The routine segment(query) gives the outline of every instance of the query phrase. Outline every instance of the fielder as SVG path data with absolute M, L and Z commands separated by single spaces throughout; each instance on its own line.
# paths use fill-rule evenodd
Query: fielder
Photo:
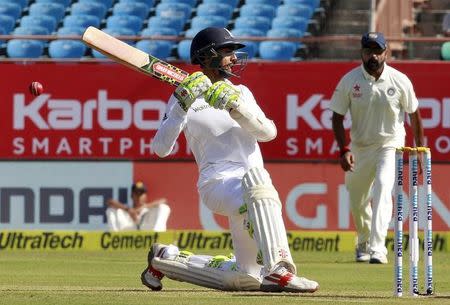
M 258 142 L 270 141 L 276 137 L 277 132 L 274 123 L 266 117 L 248 88 L 242 85 L 234 85 L 227 78 L 239 75 L 246 63 L 246 53 L 235 51 L 245 46 L 235 40 L 227 29 L 210 27 L 199 32 L 193 39 L 191 47 L 191 62 L 201 66 L 202 72 L 193 73 L 179 85 L 169 100 L 165 115 L 152 143 L 152 148 L 161 158 L 170 154 L 179 135 L 183 132 L 193 153 L 199 169 L 198 190 L 203 203 L 214 212 L 228 217 L 235 252 L 235 256 L 202 256 L 183 251 L 172 245 L 154 244 L 148 256 L 148 266 L 141 275 L 142 283 L 154 291 L 162 289 L 161 278 L 166 276 L 172 279 L 221 290 L 259 290 L 273 292 L 315 292 L 319 287 L 318 283 L 296 275 L 296 266 L 292 259 L 282 217 L 280 199 L 264 166 Z
M 404 123 L 405 113 L 409 113 L 416 146 L 423 146 L 423 131 L 417 99 L 411 82 L 406 75 L 391 67 L 385 63 L 387 55 L 387 44 L 382 33 L 369 32 L 362 36 L 361 43 L 361 51 L 362 65 L 348 72 L 340 81 L 335 90 L 330 103 L 330 108 L 333 112 L 332 123 L 334 134 L 341 153 L 340 158 L 341 167 L 345 172 L 345 182 L 350 198 L 350 206 L 358 236 L 356 251 L 356 261 L 383 264 L 387 263 L 387 250 L 385 246 L 385 240 L 392 215 L 392 193 L 395 176 L 395 148 L 404 146 L 405 140 L 405 132 Z M 348 145 L 343 125 L 344 115 L 349 111 L 352 120 L 351 133 L 351 149 Z
M 139 181 L 132 185 L 131 192 L 132 205 L 131 207 L 114 199 L 109 199 L 107 202 L 106 217 L 109 230 L 113 232 L 135 230 L 147 230 L 161 232 L 166 231 L 167 227 L 167 222 L 171 211 L 166 199 L 164 198 L 157 199 L 149 202 L 147 195 L 147 189 L 143 182 Z

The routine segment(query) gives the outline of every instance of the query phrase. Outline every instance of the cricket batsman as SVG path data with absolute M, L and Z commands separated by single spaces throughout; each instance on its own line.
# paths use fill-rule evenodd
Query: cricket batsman
M 234 85 L 228 78 L 239 75 L 246 63 L 247 53 L 236 51 L 246 46 L 236 40 L 226 28 L 209 27 L 200 31 L 193 39 L 190 51 L 192 64 L 199 65 L 201 70 L 190 75 L 178 86 L 169 100 L 164 117 L 152 143 L 152 148 L 161 158 L 170 154 L 179 135 L 183 132 L 195 158 L 199 170 L 198 191 L 204 204 L 215 213 L 228 217 L 235 254 L 228 256 L 217 256 L 195 255 L 171 245 L 153 244 L 148 256 L 148 265 L 141 275 L 142 283 L 154 291 L 162 289 L 161 281 L 164 276 L 176 280 L 216 289 L 230 291 L 302 292 L 314 292 L 320 287 L 317 282 L 296 275 L 297 269 L 290 252 L 282 216 L 282 206 L 277 192 L 273 185 L 269 174 L 264 168 L 263 159 L 258 143 L 272 140 L 278 135 L 273 121 L 267 118 L 259 106 L 250 90 L 245 85 Z

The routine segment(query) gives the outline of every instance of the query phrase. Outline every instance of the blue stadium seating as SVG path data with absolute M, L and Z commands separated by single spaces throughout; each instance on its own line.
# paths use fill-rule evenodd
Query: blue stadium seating
M 99 19 L 103 19 L 106 15 L 107 9 L 103 4 L 95 2 L 77 2 L 72 5 L 70 10 L 72 15 L 94 15 L 98 17 Z
M 261 30 L 254 28 L 236 28 L 232 30 L 232 34 L 237 38 L 242 37 L 264 37 L 266 33 Z M 258 53 L 260 41 L 253 41 L 247 40 L 249 41 L 242 41 L 244 42 L 242 43 L 246 45 L 246 47 L 242 49 L 247 52 L 249 54 L 249 58 L 251 58 L 255 57 Z
M 235 28 L 251 28 L 258 29 L 264 32 L 267 32 L 271 27 L 271 23 L 272 25 L 271 19 L 261 16 L 241 16 L 235 19 Z
M 94 26 L 98 28 L 101 24 L 101 20 L 96 16 L 92 15 L 69 15 L 65 17 L 63 21 L 63 25 L 66 27 L 81 27 L 86 28 L 89 26 Z
M 159 36 L 178 36 L 179 32 L 172 28 L 165 28 L 159 27 L 161 28 L 146 27 L 148 28 L 143 29 L 141 33 L 141 35 L 152 36 L 152 35 Z
M 278 17 L 287 16 L 293 16 L 302 17 L 309 20 L 312 16 L 314 12 L 314 11 L 310 6 L 302 4 L 282 4 L 284 5 L 280 5 L 277 9 L 277 15 Z
M 223 27 L 223 28 L 227 26 L 229 22 L 229 20 L 221 16 L 197 16 L 191 19 L 191 28 L 200 29 L 202 29 L 208 27 Z
M 258 45 L 254 43 L 250 42 L 245 42 L 245 47 L 241 49 L 238 50 L 241 51 L 248 53 L 247 54 L 247 58 L 250 59 L 254 58 L 257 55 L 258 51 Z
M 12 3 L 17 4 L 21 7 L 21 11 L 22 10 L 27 6 L 28 6 L 28 0 L 13 0 L 15 1 L 9 0 L 0 0 L 0 3 L 10 3 L 14 2 Z
M 148 23 L 147 27 L 156 28 L 172 28 L 180 32 L 183 30 L 185 22 L 181 19 L 177 18 L 173 18 L 158 16 L 153 16 L 148 19 Z
M 119 2 L 138 2 L 146 4 L 148 7 L 152 8 L 154 6 L 155 0 L 119 0 Z
M 107 28 L 114 29 L 122 28 L 126 28 L 132 30 L 136 35 L 141 29 L 143 24 L 143 20 L 141 18 L 134 16 L 117 15 L 113 15 L 113 16 L 108 17 L 106 21 Z
M 22 13 L 22 9 L 20 5 L 15 3 L 4 2 L 0 3 L 0 14 L 5 15 L 7 15 L 13 17 L 15 21 L 16 20 L 20 17 Z
M 296 52 L 296 48 L 295 44 L 289 42 L 281 41 L 262 41 L 259 47 L 259 52 L 261 59 L 270 60 L 277 60 L 286 61 L 291 60 L 294 56 Z
M 226 0 L 226 3 L 226 4 L 232 6 L 230 7 L 236 8 L 236 7 L 239 2 L 239 0 Z M 225 1 L 223 0 L 203 0 L 202 4 L 203 3 L 224 3 Z
M 72 0 L 37 0 L 34 2 L 39 3 L 55 3 L 60 4 L 67 8 L 70 4 L 71 4 Z
M 156 7 L 155 12 L 157 16 L 159 16 L 171 18 L 179 18 L 183 21 L 183 25 L 190 18 L 192 11 L 192 7 L 186 4 L 182 3 L 159 3 Z
M 270 5 L 274 7 L 277 7 L 282 2 L 279 0 L 246 0 L 246 4 L 255 4 L 259 5 L 261 4 Z
M 69 26 L 62 26 L 64 27 L 60 27 L 57 31 L 57 35 L 82 35 L 84 32 L 86 28 L 85 27 Z
M 127 28 L 126 28 L 104 28 L 103 30 L 107 33 L 113 36 L 133 36 L 137 34 L 132 30 Z M 124 40 L 124 42 L 129 43 L 127 44 L 133 45 L 134 43 L 134 41 L 130 40 Z
M 307 31 L 308 24 L 308 20 L 302 17 L 292 16 L 281 16 L 279 17 L 275 17 L 272 21 L 272 28 L 274 29 L 291 28 L 299 30 L 303 32 Z
M 107 9 L 111 8 L 113 3 L 116 0 L 78 0 L 78 2 L 95 2 L 103 4 Z
M 150 27 L 145 29 L 141 32 L 142 37 L 143 36 L 178 36 L 179 32 L 174 29 L 170 28 L 152 28 Z M 165 40 L 156 40 L 163 42 L 167 44 L 172 48 L 175 43 L 175 41 Z
M 170 28 L 158 28 L 148 27 L 144 29 L 143 29 L 141 33 L 141 35 L 152 36 L 152 35 L 159 36 L 178 36 L 179 32 L 177 30 Z
M 12 34 L 17 35 L 49 35 L 50 33 L 46 28 L 39 26 L 26 27 L 24 26 L 18 26 L 20 27 L 16 27 L 13 31 Z M 43 46 L 44 46 L 47 41 L 48 40 L 34 40 L 36 41 Z
M 150 40 L 141 40 L 136 43 L 136 47 L 141 50 L 152 55 L 161 59 L 166 59 L 170 56 L 171 52 L 171 47 L 166 41 Z
M 43 55 L 44 48 L 43 44 L 36 40 L 30 40 L 12 39 L 7 42 L 6 52 L 9 58 L 37 58 Z
M 232 16 L 234 8 L 231 6 L 224 3 L 201 3 L 201 4 L 197 6 L 197 16 L 209 16 L 213 15 L 217 16 L 221 16 L 229 20 Z
M 284 0 L 284 4 L 302 4 L 310 6 L 313 10 L 319 7 L 320 5 L 320 0 Z
M 12 16 L 6 15 L 0 15 L 0 28 L 2 28 L 3 29 L 5 34 L 9 34 L 14 29 L 15 25 L 15 20 Z
M 65 12 L 66 8 L 62 4 L 54 3 L 48 3 L 45 2 L 41 3 L 33 3 L 29 8 L 29 15 L 47 15 L 51 16 L 55 18 L 56 22 L 58 22 L 62 19 L 65 14 Z
M 175 49 L 181 60 L 190 61 L 189 49 L 192 37 L 201 29 L 210 26 L 233 28 L 232 32 L 237 38 L 246 36 L 300 38 L 307 32 L 313 14 L 319 12 L 321 0 L 176 0 L 0 0 L 0 32 L 17 34 L 36 34 L 81 35 L 88 26 L 102 27 L 113 35 L 176 36 L 184 35 L 187 39 L 181 41 L 153 40 L 138 41 L 139 46 L 147 52 L 160 54 L 160 58 L 169 58 Z M 288 55 L 305 46 L 298 41 L 275 41 L 282 46 L 278 50 L 270 45 L 264 47 L 260 41 L 242 41 L 246 46 L 243 50 L 248 53 L 249 58 L 260 56 L 264 59 L 277 58 L 290 59 Z M 74 44 L 72 49 L 71 42 L 67 42 L 67 55 L 61 49 L 64 43 L 48 43 L 48 55 L 53 58 L 66 58 L 84 53 Z M 47 53 L 46 42 L 38 39 L 37 43 L 42 44 Z M 93 53 L 93 57 L 105 57 Z M 135 44 L 134 40 L 126 43 Z M 260 53 L 263 48 L 267 53 Z M 41 25 L 48 30 L 43 31 Z M 20 27 L 13 28 L 20 23 Z M 7 17 L 2 12 L 8 13 Z M 53 16 L 54 22 L 50 21 Z
M 49 54 L 51 58 L 78 58 L 83 57 L 86 51 L 87 47 L 83 42 L 75 40 L 54 40 L 49 43 Z
M 148 16 L 150 9 L 146 4 L 138 2 L 120 2 L 116 4 L 115 4 L 113 8 L 113 15 L 129 15 L 136 16 L 142 19 L 144 19 Z
M 20 27 L 16 27 L 13 31 L 13 34 L 20 35 L 49 35 L 50 33 L 47 28 L 46 28 L 39 26 L 34 26 L 30 27 L 26 26 L 18 26 Z
M 276 13 L 276 10 L 274 6 L 263 4 L 244 4 L 240 9 L 240 16 L 261 16 L 266 17 L 270 19 L 273 19 Z
M 54 32 L 56 30 L 56 26 L 57 24 L 55 18 L 52 17 L 47 15 L 29 15 L 21 18 L 20 25 L 26 27 L 31 27 L 38 26 L 45 27 L 48 31 L 50 33 Z
M 197 4 L 197 0 L 161 0 L 161 3 L 182 3 L 190 5 L 192 7 L 193 7 Z
M 190 28 L 192 29 L 188 29 L 185 33 L 185 37 L 193 38 L 200 30 L 201 30 L 203 29 L 195 28 Z
M 254 28 L 236 28 L 231 31 L 234 36 L 237 37 L 241 37 L 246 36 L 250 37 L 251 36 L 260 37 L 264 37 L 265 35 L 265 34 L 262 30 Z
M 267 36 L 273 38 L 301 38 L 304 36 L 304 32 L 303 32 L 299 30 L 286 28 L 281 28 L 283 29 L 272 29 L 267 32 Z M 302 43 L 296 41 L 292 41 L 298 48 L 301 44 Z
M 186 62 L 190 62 L 190 48 L 192 41 L 193 40 L 187 39 L 185 40 L 183 40 L 178 43 L 177 52 L 178 55 L 180 59 Z

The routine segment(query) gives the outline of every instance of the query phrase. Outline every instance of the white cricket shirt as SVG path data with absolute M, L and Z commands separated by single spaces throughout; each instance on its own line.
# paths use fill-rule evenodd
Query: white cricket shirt
M 263 167 L 263 160 L 257 140 L 234 120 L 226 110 L 217 110 L 206 103 L 203 97 L 199 98 L 192 104 L 187 113 L 180 107 L 176 98 L 172 95 L 168 102 L 165 116 L 158 130 L 152 143 L 152 149 L 161 157 L 167 156 L 172 150 L 179 135 L 183 131 L 190 149 L 193 153 L 199 169 L 198 187 L 203 186 L 212 179 L 235 175 L 243 176 L 247 170 L 255 166 Z M 252 94 L 246 86 L 239 85 L 235 86 L 241 93 L 241 100 L 248 104 L 254 114 L 258 113 L 264 118 L 268 120 L 256 102 Z M 275 128 L 275 124 L 269 124 Z
M 405 133 L 404 123 L 405 113 L 414 113 L 419 105 L 411 82 L 406 75 L 391 67 L 385 64 L 383 71 L 378 80 L 366 72 L 362 65 L 352 70 L 342 77 L 333 94 L 330 105 L 330 109 L 339 114 L 344 115 L 350 110 L 352 124 L 350 133 L 352 145 L 363 147 L 375 145 L 399 147 L 404 145 Z

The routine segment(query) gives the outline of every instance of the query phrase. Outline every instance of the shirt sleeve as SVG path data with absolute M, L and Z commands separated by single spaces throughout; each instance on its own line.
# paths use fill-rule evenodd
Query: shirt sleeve
M 329 107 L 332 111 L 337 113 L 341 115 L 345 115 L 349 108 L 350 104 L 350 100 L 346 84 L 347 83 L 346 78 L 347 77 L 343 77 L 340 81 L 336 87 L 331 99 L 330 105 Z
M 256 101 L 253 95 L 249 89 L 245 86 L 241 85 L 240 89 L 242 93 L 243 102 L 246 109 L 241 109 L 240 114 L 245 118 L 240 118 L 234 113 L 230 114 L 240 125 L 254 136 L 258 141 L 265 142 L 269 141 L 275 138 L 277 134 L 277 130 L 275 125 L 273 121 L 267 118 L 265 114 Z
M 160 157 L 165 157 L 171 153 L 176 141 L 180 134 L 183 130 L 186 124 L 187 120 L 187 114 L 179 105 L 176 98 L 172 95 L 169 100 L 168 105 L 167 103 L 165 114 L 160 126 L 157 131 L 155 136 L 151 144 L 151 149 Z
M 412 113 L 416 111 L 418 107 L 418 100 L 415 94 L 415 92 L 412 84 L 408 77 L 405 76 L 407 75 L 403 75 L 402 74 L 403 78 L 402 84 L 403 90 L 400 102 L 402 106 L 402 107 L 406 113 Z

